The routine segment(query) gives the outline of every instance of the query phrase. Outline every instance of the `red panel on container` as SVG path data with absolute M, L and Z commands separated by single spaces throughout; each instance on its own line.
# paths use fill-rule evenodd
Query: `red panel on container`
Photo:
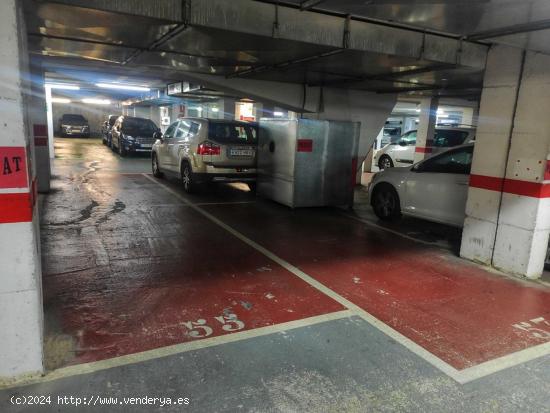
M 312 152 L 313 150 L 313 140 L 311 139 L 298 139 L 297 144 L 297 152 Z

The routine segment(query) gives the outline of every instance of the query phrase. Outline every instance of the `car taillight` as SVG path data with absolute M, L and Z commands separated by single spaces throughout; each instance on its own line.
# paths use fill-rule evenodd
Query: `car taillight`
M 221 151 L 221 147 L 210 142 L 206 141 L 198 145 L 198 148 L 197 153 L 200 155 L 220 155 Z

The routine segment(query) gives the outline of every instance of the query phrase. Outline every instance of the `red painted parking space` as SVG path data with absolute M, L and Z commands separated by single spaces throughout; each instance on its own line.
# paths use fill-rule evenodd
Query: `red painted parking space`
M 44 292 L 46 313 L 55 316 L 61 333 L 72 338 L 75 357 L 69 363 L 89 362 L 143 351 L 165 346 L 252 329 L 342 310 L 342 306 L 321 293 L 191 209 L 174 201 L 174 197 L 141 176 L 106 176 L 94 183 L 94 200 L 72 199 L 72 205 L 82 203 L 82 210 L 68 213 L 67 206 L 59 203 L 60 197 L 78 195 L 59 192 L 50 201 L 60 208 L 49 208 L 43 224 Z
M 227 207 L 205 206 L 206 210 L 354 303 L 457 369 L 462 369 L 550 341 L 550 289 L 505 278 L 488 272 L 440 250 L 423 245 L 380 230 L 370 228 L 340 215 L 335 211 L 316 209 L 292 211 L 271 203 L 259 203 L 254 205 L 231 206 Z

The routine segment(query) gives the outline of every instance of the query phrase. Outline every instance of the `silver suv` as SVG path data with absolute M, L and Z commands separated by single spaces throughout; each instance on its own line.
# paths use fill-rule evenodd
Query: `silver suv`
M 249 183 L 250 188 L 254 189 L 256 179 L 257 137 L 258 130 L 255 125 L 245 122 L 200 118 L 182 118 L 170 125 L 164 134 L 159 133 L 155 134 L 156 141 L 152 149 L 152 168 L 154 176 L 161 177 L 165 173 L 178 176 L 182 181 L 184 188 L 187 192 L 193 192 L 199 184 L 214 181 L 234 182 L 239 181 Z

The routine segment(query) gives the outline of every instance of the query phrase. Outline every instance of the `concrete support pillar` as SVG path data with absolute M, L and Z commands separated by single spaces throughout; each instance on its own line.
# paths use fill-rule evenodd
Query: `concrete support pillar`
M 502 270 L 532 278 L 540 277 L 543 269 L 550 231 L 550 118 L 546 112 L 550 104 L 550 57 L 503 46 L 492 47 L 489 54 L 480 108 L 478 125 L 461 251 L 463 257 L 490 264 Z
M 437 111 L 439 100 L 435 97 L 431 98 L 425 98 L 421 99 L 420 104 L 419 124 L 418 124 L 416 144 L 414 159 L 415 163 L 420 161 L 431 155 L 433 148 L 433 140 L 437 115 Z
M 223 98 L 219 100 L 219 110 L 218 114 L 220 119 L 231 120 L 235 120 L 236 106 L 235 108 L 236 103 L 236 99 L 232 98 Z
M 32 125 L 26 109 L 29 86 L 24 80 L 28 71 L 26 39 L 21 2 L 17 0 L 5 0 L 0 3 L 0 15 L 4 24 L 0 24 L 0 60 L 4 68 L 0 73 L 0 121 L 2 136 L 0 147 L 0 330 L 0 382 L 24 375 L 41 373 L 43 369 L 42 339 L 43 321 L 38 221 L 38 213 L 36 205 L 36 164 L 33 156 Z
M 30 91 L 28 99 L 28 108 L 27 108 L 30 125 L 31 138 L 34 144 L 35 161 L 37 176 L 37 188 L 39 193 L 47 193 L 50 189 L 51 171 L 50 156 L 47 120 L 47 107 L 44 80 L 44 74 L 40 61 L 31 61 L 30 68 Z
M 150 117 L 151 111 L 151 107 L 149 106 L 136 106 L 134 109 L 134 116 L 148 119 Z
M 149 119 L 151 119 L 160 129 L 161 125 L 161 110 L 159 106 L 151 106 L 150 108 L 150 112 Z
M 46 85 L 45 90 L 46 107 L 47 115 L 47 132 L 49 148 L 49 153 L 50 159 L 54 159 L 55 156 L 54 139 L 55 134 L 54 129 L 53 111 L 52 98 L 52 92 L 51 87 L 47 86 Z

